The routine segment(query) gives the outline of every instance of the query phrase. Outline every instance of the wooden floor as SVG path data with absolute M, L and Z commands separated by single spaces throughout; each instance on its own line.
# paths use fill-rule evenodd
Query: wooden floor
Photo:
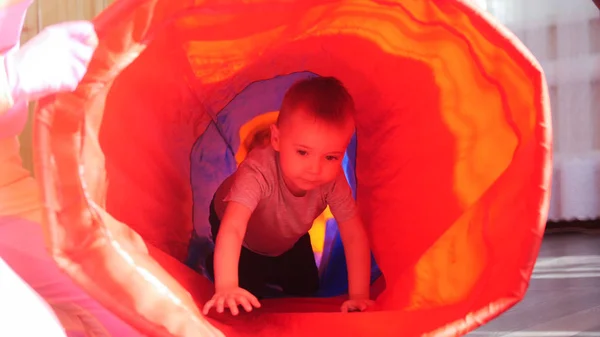
M 564 337 L 572 336 L 591 337 L 600 337 L 600 232 L 588 230 L 587 233 L 564 233 L 546 234 L 528 291 L 524 299 L 504 314 L 467 336 L 474 336 L 553 337 L 557 336 Z

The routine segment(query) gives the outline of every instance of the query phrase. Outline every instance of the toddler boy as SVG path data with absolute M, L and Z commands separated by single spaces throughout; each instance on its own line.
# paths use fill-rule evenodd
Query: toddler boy
M 341 164 L 344 154 L 354 132 L 354 101 L 340 81 L 332 77 L 317 77 L 296 82 L 285 95 L 277 121 L 270 129 L 270 141 L 251 150 L 235 172 L 219 186 L 210 207 L 210 220 L 212 234 L 215 239 L 215 253 L 207 258 L 207 270 L 215 279 L 215 295 L 203 306 L 206 315 L 213 305 L 220 314 L 228 306 L 233 315 L 238 315 L 238 304 L 248 311 L 261 306 L 258 300 L 268 284 L 279 286 L 285 294 L 293 296 L 312 296 L 319 288 L 319 277 L 308 232 L 316 218 L 329 206 L 337 222 L 345 248 L 349 281 L 349 299 L 342 306 L 341 311 L 366 310 L 372 303 L 369 298 L 370 264 L 370 252 L 366 231 L 358 214 L 351 190 L 346 180 Z

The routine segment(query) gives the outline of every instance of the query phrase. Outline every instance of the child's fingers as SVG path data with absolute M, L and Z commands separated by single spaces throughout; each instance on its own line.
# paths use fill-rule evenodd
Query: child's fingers
M 249 300 L 245 296 L 241 295 L 237 298 L 239 304 L 248 312 L 252 311 L 252 305 L 251 305 Z
M 255 296 L 248 292 L 246 296 L 246 299 L 247 297 L 254 307 L 259 308 L 261 307 L 261 305 L 257 298 Z
M 212 306 L 214 305 L 215 301 L 212 299 L 205 303 L 205 304 L 203 308 L 203 314 L 207 316 Z
M 235 316 L 239 314 L 238 304 L 235 297 L 230 297 L 227 299 L 227 303 L 231 312 L 232 315 Z
M 368 302 L 360 301 L 347 301 L 343 303 L 341 307 L 341 311 L 344 313 L 355 312 L 359 312 L 366 311 L 368 308 L 369 304 Z
M 219 296 L 216 301 L 216 309 L 218 313 L 223 313 L 224 311 L 224 305 L 225 299 L 223 296 Z

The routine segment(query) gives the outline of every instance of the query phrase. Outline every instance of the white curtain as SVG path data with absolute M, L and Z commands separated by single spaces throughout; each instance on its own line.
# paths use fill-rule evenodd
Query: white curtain
M 551 202 L 549 218 L 553 220 L 591 219 L 600 217 L 600 12 L 591 0 L 471 0 L 477 5 L 485 9 L 521 39 L 541 63 L 547 77 L 551 99 L 554 143 L 554 170 Z

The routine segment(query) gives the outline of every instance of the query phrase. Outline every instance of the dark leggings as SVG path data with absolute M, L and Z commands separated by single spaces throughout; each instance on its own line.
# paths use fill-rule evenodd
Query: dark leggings
M 258 297 L 264 297 L 273 292 L 266 285 L 279 286 L 285 295 L 300 297 L 311 296 L 317 292 L 319 285 L 319 276 L 308 232 L 299 239 L 291 249 L 280 255 L 274 257 L 257 254 L 242 246 L 240 256 L 238 274 L 240 287 L 245 289 Z M 213 237 L 216 242 L 220 226 L 220 221 L 214 209 L 214 203 L 211 201 L 209 220 Z M 213 262 L 214 256 L 212 252 L 207 258 L 206 263 L 207 271 L 214 280 L 214 271 Z

